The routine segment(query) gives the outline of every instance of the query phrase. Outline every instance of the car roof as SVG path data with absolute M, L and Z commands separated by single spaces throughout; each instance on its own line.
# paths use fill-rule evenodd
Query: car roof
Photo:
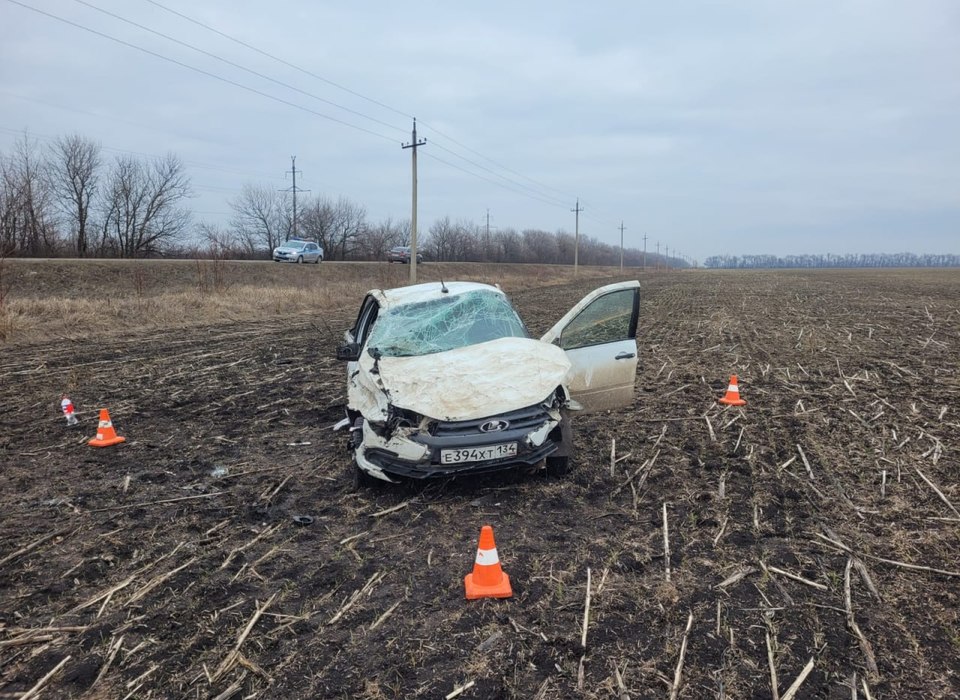
M 375 289 L 369 292 L 378 302 L 382 309 L 387 309 L 408 304 L 434 300 L 450 296 L 454 296 L 474 291 L 487 291 L 503 295 L 502 291 L 497 287 L 481 283 L 453 281 L 444 283 L 448 292 L 441 291 L 441 282 L 433 282 L 386 290 Z

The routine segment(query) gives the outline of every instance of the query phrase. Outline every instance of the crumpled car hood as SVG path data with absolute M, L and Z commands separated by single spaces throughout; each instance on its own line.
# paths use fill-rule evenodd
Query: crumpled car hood
M 528 338 L 507 337 L 444 352 L 414 357 L 380 358 L 377 374 L 372 373 L 374 359 L 365 351 L 359 361 L 359 370 L 348 382 L 349 405 L 370 421 L 385 421 L 389 404 L 440 420 L 458 421 L 476 419 L 534 405 L 548 397 L 560 385 L 564 385 L 571 363 L 559 347 Z

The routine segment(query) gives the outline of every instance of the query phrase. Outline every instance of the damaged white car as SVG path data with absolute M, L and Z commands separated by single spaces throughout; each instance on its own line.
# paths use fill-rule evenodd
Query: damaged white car
M 566 472 L 572 448 L 571 413 L 618 408 L 632 404 L 637 364 L 636 332 L 639 308 L 639 281 L 607 285 L 588 294 L 539 340 L 533 339 L 505 294 L 497 287 L 471 282 L 430 283 L 389 290 L 373 290 L 366 295 L 353 328 L 347 331 L 336 357 L 348 362 L 347 418 L 340 424 L 351 429 L 350 445 L 359 483 L 484 473 L 517 467 Z

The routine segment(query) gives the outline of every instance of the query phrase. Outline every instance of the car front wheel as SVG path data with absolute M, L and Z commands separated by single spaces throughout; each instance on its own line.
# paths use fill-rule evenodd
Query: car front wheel
M 553 456 L 546 458 L 546 467 L 548 475 L 553 476 L 564 476 L 569 472 L 570 466 L 570 456 Z
M 302 264 L 303 262 L 303 257 L 299 255 L 296 261 L 297 264 Z
M 353 472 L 351 486 L 354 491 L 382 486 L 385 482 L 372 476 L 357 465 L 354 460 L 352 467 Z

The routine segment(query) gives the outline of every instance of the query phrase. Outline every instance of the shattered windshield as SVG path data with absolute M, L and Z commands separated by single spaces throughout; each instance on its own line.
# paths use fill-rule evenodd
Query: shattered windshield
M 503 295 L 495 292 L 477 290 L 424 302 L 408 304 L 394 308 L 379 317 L 370 334 L 366 347 L 378 349 L 384 357 L 408 357 L 437 353 L 505 337 L 529 337 L 516 312 Z

